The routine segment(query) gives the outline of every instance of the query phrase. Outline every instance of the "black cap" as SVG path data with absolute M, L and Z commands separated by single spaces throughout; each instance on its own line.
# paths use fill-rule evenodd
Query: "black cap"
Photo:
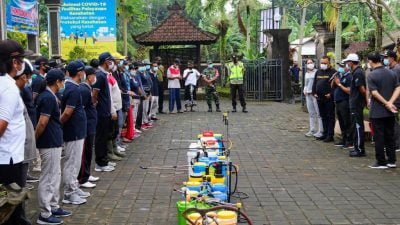
M 174 60 L 174 63 L 178 64 L 179 66 L 180 64 L 180 60 L 181 59 L 177 58 Z
M 49 60 L 45 57 L 43 56 L 41 56 L 36 59 L 34 64 L 38 66 L 43 63 L 45 64 L 49 64 Z
M 387 53 L 385 55 L 385 57 L 388 57 L 395 58 L 396 60 L 397 56 L 396 52 L 395 52 L 391 50 L 387 51 Z
M 45 79 L 49 84 L 49 82 L 53 82 L 59 80 L 65 80 L 65 75 L 63 71 L 59 69 L 51 69 L 47 74 Z
M 0 61 L 4 61 L 13 58 L 24 57 L 29 55 L 29 52 L 25 52 L 25 51 L 21 45 L 17 42 L 13 40 L 5 40 L 0 42 L 0 50 L 1 54 L 0 55 Z
M 87 76 L 90 75 L 95 75 L 96 72 L 94 68 L 90 66 L 86 66 L 85 69 L 84 69 Z
M 85 70 L 85 66 L 81 61 L 77 60 L 78 61 L 73 61 L 68 64 L 67 68 L 66 68 L 70 75 L 70 76 L 72 75 L 73 76 L 77 74 L 78 72 L 83 71 Z
M 99 56 L 99 64 L 103 64 L 106 60 L 115 60 L 115 58 L 108 52 L 103 52 L 105 53 L 101 53 Z
M 99 60 L 97 59 L 92 59 L 90 62 L 90 66 L 93 67 L 97 68 L 99 65 Z

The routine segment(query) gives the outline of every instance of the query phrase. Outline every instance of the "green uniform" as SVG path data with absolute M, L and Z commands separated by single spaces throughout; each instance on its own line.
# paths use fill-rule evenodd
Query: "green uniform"
M 206 100 L 209 107 L 211 107 L 212 101 L 213 98 L 218 109 L 219 105 L 219 96 L 217 90 L 216 91 L 215 80 L 213 83 L 206 86 L 205 88 Z M 205 68 L 202 73 L 205 79 L 206 78 L 208 80 L 215 79 L 213 78 L 219 77 L 219 73 L 217 69 L 213 68 Z

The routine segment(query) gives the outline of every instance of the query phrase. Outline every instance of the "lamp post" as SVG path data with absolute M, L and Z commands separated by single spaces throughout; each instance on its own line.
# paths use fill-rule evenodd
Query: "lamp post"
M 5 7 L 5 0 L 0 0 L 0 40 L 4 40 L 7 39 L 6 19 Z

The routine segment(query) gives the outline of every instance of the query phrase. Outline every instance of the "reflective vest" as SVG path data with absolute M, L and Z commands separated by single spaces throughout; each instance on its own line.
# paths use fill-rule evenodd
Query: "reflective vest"
M 243 64 L 242 62 L 238 62 L 236 65 L 232 62 L 231 61 L 228 65 L 228 66 L 230 73 L 229 80 L 232 81 L 243 81 L 244 77 L 243 79 L 245 69 Z

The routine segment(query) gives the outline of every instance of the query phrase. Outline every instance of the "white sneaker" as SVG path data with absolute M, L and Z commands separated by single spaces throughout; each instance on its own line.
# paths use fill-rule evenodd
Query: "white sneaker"
M 310 131 L 304 135 L 307 137 L 311 137 L 315 134 L 314 133 Z
M 96 186 L 96 184 L 92 183 L 89 181 L 86 182 L 82 184 L 80 184 L 80 187 L 87 188 L 95 188 Z
M 89 176 L 88 181 L 91 182 L 95 182 L 99 180 L 100 178 L 99 177 Z
M 116 164 L 118 163 L 109 161 L 108 164 L 108 166 L 113 167 L 114 167 L 115 170 L 115 167 L 118 165 Z
M 67 204 L 80 205 L 86 203 L 87 201 L 86 199 L 82 198 L 76 193 L 70 195 L 69 196 L 65 195 L 64 194 L 64 199 L 61 201 L 65 204 Z
M 142 133 L 142 131 L 137 129 L 135 129 L 135 133 L 140 133 L 138 134 Z
M 108 165 L 106 166 L 101 167 L 101 166 L 96 165 L 95 167 L 95 171 L 100 172 L 111 172 L 115 170 L 115 168 Z
M 83 198 L 87 198 L 91 196 L 92 195 L 88 192 L 86 192 L 82 190 L 79 188 L 78 188 L 76 193 L 80 196 L 79 197 Z
M 318 132 L 313 135 L 313 136 L 317 138 L 321 137 L 324 135 L 322 133 Z
M 393 163 L 389 163 L 388 162 L 387 167 L 392 168 L 396 168 L 397 166 L 397 165 Z
M 124 152 L 127 150 L 125 148 L 118 146 L 117 145 L 117 150 L 120 152 Z

